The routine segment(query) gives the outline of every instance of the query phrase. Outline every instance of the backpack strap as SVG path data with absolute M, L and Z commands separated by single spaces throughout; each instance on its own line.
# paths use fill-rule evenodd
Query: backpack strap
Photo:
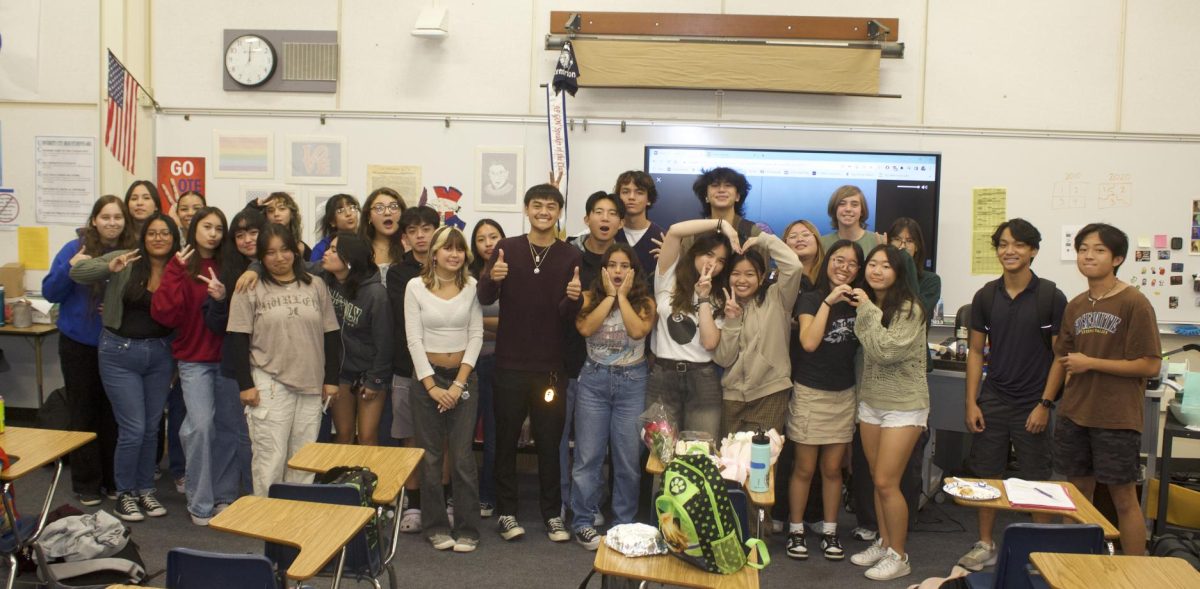
M 1043 342 L 1048 350 L 1053 351 L 1053 307 L 1056 284 L 1052 281 L 1038 277 L 1039 282 L 1036 291 L 1037 314 L 1039 327 Z
M 767 547 L 763 540 L 758 538 L 751 538 L 745 541 L 745 545 L 749 549 L 745 567 L 746 566 L 759 570 L 764 569 L 771 561 Z M 758 558 L 753 557 L 757 552 Z
M 992 324 L 991 315 L 996 295 L 998 289 L 1003 287 L 1002 283 L 1003 279 L 999 278 L 985 284 L 985 285 L 980 291 L 982 298 L 980 302 L 981 308 L 980 310 L 983 316 L 986 331 L 984 336 L 990 338 L 990 328 Z M 968 330 L 970 330 L 970 317 L 968 317 Z

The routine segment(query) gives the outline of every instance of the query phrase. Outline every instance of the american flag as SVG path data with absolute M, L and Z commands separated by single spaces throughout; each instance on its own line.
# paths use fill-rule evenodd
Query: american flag
M 108 91 L 109 99 L 105 138 L 105 145 L 123 166 L 132 174 L 134 170 L 134 164 L 136 148 L 137 114 L 136 110 L 138 83 L 115 57 L 110 50 L 108 54 Z

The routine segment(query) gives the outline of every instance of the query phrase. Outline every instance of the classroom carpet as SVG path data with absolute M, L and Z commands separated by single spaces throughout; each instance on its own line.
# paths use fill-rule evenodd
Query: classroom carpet
M 589 571 L 595 555 L 572 542 L 556 544 L 546 538 L 543 524 L 537 516 L 536 474 L 523 471 L 520 481 L 521 500 L 519 517 L 528 534 L 521 540 L 506 543 L 495 532 L 495 517 L 482 520 L 482 539 L 477 552 L 465 554 L 434 550 L 421 534 L 402 534 L 394 564 L 399 587 L 464 588 L 487 587 L 576 588 Z M 809 533 L 810 558 L 806 561 L 789 560 L 784 550 L 784 533 L 767 538 L 772 563 L 760 574 L 761 587 L 794 587 L 803 582 L 807 586 L 850 588 L 906 587 L 932 576 L 945 576 L 976 539 L 975 511 L 970 508 L 930 501 L 922 511 L 908 541 L 913 574 L 890 582 L 870 581 L 863 576 L 864 569 L 846 561 L 828 562 L 819 554 L 819 538 Z M 221 552 L 262 553 L 263 542 L 191 524 L 187 515 L 183 495 L 176 492 L 168 475 L 158 481 L 158 497 L 169 512 L 167 516 L 128 523 L 150 573 L 164 571 L 168 549 L 178 546 Z M 25 514 L 36 514 L 52 477 L 52 469 L 46 468 L 23 478 L 16 483 L 18 512 Z M 82 507 L 70 491 L 69 473 L 65 469 L 53 506 L 68 503 L 87 512 L 102 509 L 112 512 L 114 502 L 106 499 L 99 507 Z M 848 555 L 865 548 L 867 544 L 850 538 L 855 516 L 842 512 L 838 528 Z M 1025 520 L 1018 515 L 1000 512 L 996 528 L 1001 531 L 1007 523 Z M 370 587 L 370 583 L 345 579 L 341 587 Z M 147 584 L 164 588 L 165 577 L 160 575 Z M 329 579 L 318 579 L 309 583 L 315 587 L 329 587 Z M 18 582 L 36 583 L 33 573 L 19 576 Z M 592 579 L 588 587 L 601 587 L 599 577 Z

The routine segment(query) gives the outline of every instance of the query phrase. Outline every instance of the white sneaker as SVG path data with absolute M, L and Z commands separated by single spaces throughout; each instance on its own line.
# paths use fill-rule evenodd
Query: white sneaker
M 851 556 L 850 560 L 854 564 L 860 566 L 871 567 L 878 563 L 887 553 L 888 549 L 884 549 L 881 544 L 881 540 L 877 539 L 865 550 Z
M 446 534 L 435 534 L 428 539 L 435 549 L 440 550 L 445 550 L 453 548 L 456 544 L 455 539 Z
M 911 573 L 911 568 L 907 556 L 902 557 L 892 549 L 888 547 L 887 554 L 872 567 L 865 572 L 865 576 L 870 579 L 880 581 L 887 581 L 899 578 L 907 575 Z
M 418 533 L 421 529 L 421 509 L 406 509 L 403 511 L 399 529 L 403 533 Z
M 968 570 L 977 572 L 988 566 L 992 566 L 996 564 L 997 560 L 997 552 L 995 544 L 990 545 L 981 541 L 977 541 L 969 552 L 959 559 L 958 565 Z
M 879 537 L 876 531 L 861 527 L 857 527 L 852 530 L 852 535 L 856 540 L 863 541 L 875 541 Z

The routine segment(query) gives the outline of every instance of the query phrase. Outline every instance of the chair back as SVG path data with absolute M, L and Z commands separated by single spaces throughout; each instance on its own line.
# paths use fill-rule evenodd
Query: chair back
M 280 589 L 275 568 L 270 560 L 263 555 L 249 554 L 230 554 L 216 553 L 185 548 L 173 548 L 167 554 L 166 589 L 209 589 L 215 587 L 226 589 Z
M 359 489 L 349 485 L 339 484 L 317 484 L 275 483 L 270 486 L 267 496 L 274 498 L 339 505 L 362 506 Z M 359 577 L 378 577 L 382 570 L 382 561 L 383 531 L 379 531 L 381 540 L 374 549 L 370 548 L 365 527 L 346 544 L 346 557 L 344 574 Z M 265 544 L 264 554 L 282 570 L 287 570 L 298 554 L 298 548 L 269 542 Z M 334 557 L 321 572 L 331 574 L 335 573 L 338 557 Z M 375 525 L 369 522 L 366 526 Z
M 1054 524 L 1018 523 L 1009 525 L 1005 530 L 996 566 L 993 587 L 1007 589 L 1030 589 L 1034 587 L 1029 577 L 1028 569 L 1030 553 L 1037 552 L 1089 554 L 1105 554 L 1107 550 L 1102 528 L 1093 524 Z

